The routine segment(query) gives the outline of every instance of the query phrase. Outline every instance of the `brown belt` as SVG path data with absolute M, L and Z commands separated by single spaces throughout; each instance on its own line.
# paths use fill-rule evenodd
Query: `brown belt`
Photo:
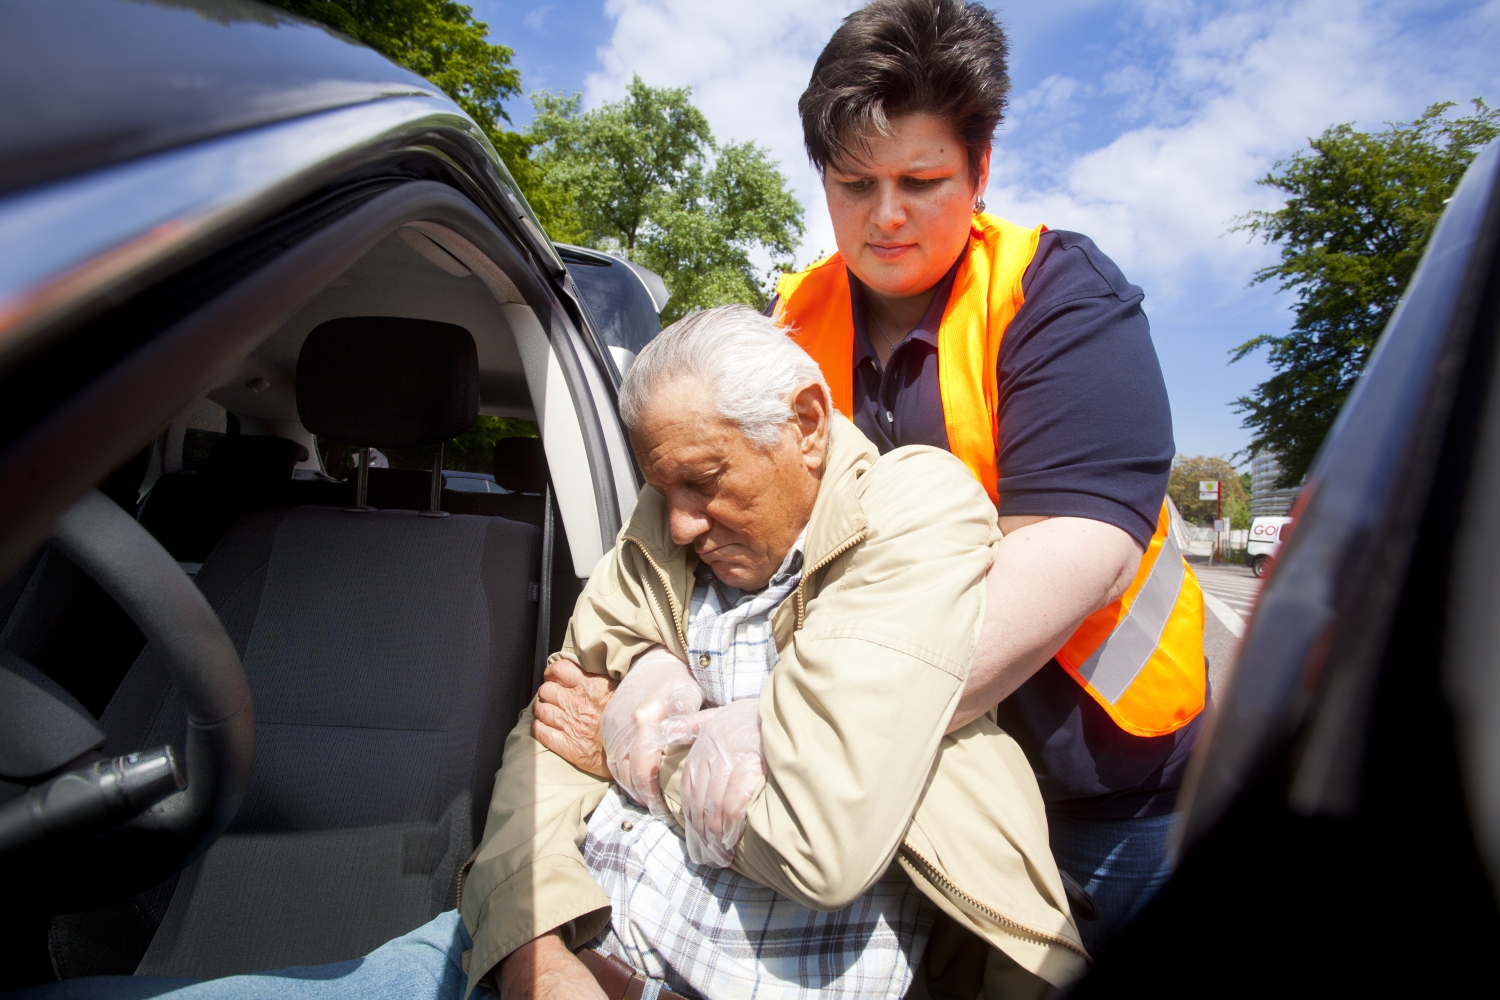
M 597 950 L 586 948 L 576 954 L 593 975 L 610 1000 L 641 1000 L 648 985 L 647 979 L 618 957 L 605 955 Z M 660 1000 L 687 1000 L 682 996 L 662 987 L 657 994 Z

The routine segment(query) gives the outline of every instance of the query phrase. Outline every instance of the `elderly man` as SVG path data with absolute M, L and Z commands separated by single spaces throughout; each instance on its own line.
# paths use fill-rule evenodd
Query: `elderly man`
M 621 389 L 621 411 L 648 485 L 614 549 L 599 562 L 577 604 L 564 649 L 550 662 L 547 692 L 510 735 L 482 843 L 464 874 L 459 908 L 474 945 L 466 961 L 471 987 L 497 967 L 505 997 L 693 996 L 748 997 L 966 995 L 1028 995 L 1071 981 L 1085 958 L 1048 845 L 1042 801 L 1022 751 L 986 717 L 954 720 L 983 616 L 984 580 L 998 536 L 994 507 L 960 461 L 933 448 L 906 448 L 882 457 L 852 424 L 833 412 L 818 366 L 769 320 L 741 306 L 693 314 L 662 333 L 637 359 Z M 602 722 L 606 755 L 578 719 L 618 680 Z M 925 952 L 923 983 L 911 987 Z

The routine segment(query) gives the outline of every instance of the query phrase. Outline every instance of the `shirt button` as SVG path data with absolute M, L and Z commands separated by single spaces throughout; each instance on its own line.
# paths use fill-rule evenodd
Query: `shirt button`
M 699 662 L 700 666 L 706 667 L 710 665 L 711 659 L 709 655 L 705 653 L 706 654 L 700 654 L 698 662 Z
M 892 423 L 894 418 L 893 417 L 893 412 L 887 409 L 886 414 L 887 422 Z
M 633 830 L 633 824 L 630 820 L 626 820 L 621 822 L 621 830 L 627 832 Z

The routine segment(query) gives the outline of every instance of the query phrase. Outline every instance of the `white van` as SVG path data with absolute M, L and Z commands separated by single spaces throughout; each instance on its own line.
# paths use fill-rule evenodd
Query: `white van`
M 1284 532 L 1293 519 L 1286 516 L 1268 517 L 1253 517 L 1251 525 L 1246 553 L 1246 559 L 1256 577 L 1263 577 L 1269 568 L 1270 563 L 1278 555 L 1283 539 Z

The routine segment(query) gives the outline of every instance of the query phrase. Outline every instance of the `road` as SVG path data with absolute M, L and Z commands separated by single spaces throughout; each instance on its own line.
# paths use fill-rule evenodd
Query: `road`
M 1259 593 L 1260 583 L 1247 567 L 1233 564 L 1209 565 L 1190 556 L 1189 560 L 1202 588 L 1205 598 L 1205 617 L 1204 650 L 1209 662 L 1209 677 L 1212 691 L 1222 691 L 1234 661 L 1238 644 Z

